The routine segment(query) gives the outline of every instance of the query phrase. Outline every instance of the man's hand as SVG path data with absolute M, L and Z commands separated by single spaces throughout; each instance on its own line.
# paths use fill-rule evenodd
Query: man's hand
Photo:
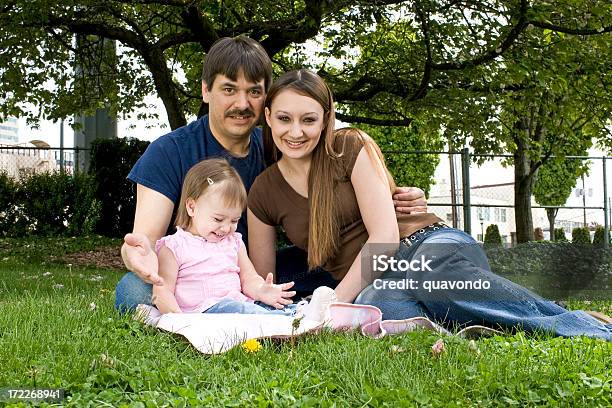
M 415 187 L 397 187 L 393 195 L 393 200 L 396 212 L 406 214 L 423 212 L 427 212 L 427 204 L 423 190 Z
M 145 282 L 157 285 L 163 285 L 163 280 L 158 274 L 158 258 L 151 246 L 150 242 L 146 235 L 141 233 L 129 233 L 124 238 L 124 243 L 121 249 L 122 257 L 127 268 L 133 272 L 141 279 Z
M 289 291 L 287 290 L 294 286 L 294 282 L 290 282 L 282 284 L 273 284 L 273 274 L 269 273 L 264 281 L 261 285 L 258 292 L 257 300 L 279 309 L 283 309 L 287 305 L 293 303 L 291 299 L 297 293 L 294 291 Z

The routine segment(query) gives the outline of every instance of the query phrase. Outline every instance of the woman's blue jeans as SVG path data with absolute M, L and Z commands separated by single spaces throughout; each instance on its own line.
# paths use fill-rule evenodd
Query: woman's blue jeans
M 584 335 L 612 340 L 612 325 L 606 325 L 582 311 L 569 311 L 502 277 L 491 272 L 484 250 L 471 236 L 459 230 L 447 228 L 428 232 L 422 240 L 410 246 L 401 243 L 395 259 L 407 261 L 430 260 L 424 270 L 401 272 L 385 271 L 375 282 L 364 289 L 354 303 L 372 305 L 381 309 L 384 319 L 404 319 L 419 316 L 425 316 L 450 326 L 459 326 L 479 324 L 495 328 L 521 328 L 529 332 L 542 331 L 565 337 Z M 414 287 L 397 289 L 397 283 L 411 279 Z M 446 281 L 449 288 L 454 283 L 453 289 L 442 289 L 441 281 Z M 482 288 L 484 282 L 488 282 L 489 289 Z

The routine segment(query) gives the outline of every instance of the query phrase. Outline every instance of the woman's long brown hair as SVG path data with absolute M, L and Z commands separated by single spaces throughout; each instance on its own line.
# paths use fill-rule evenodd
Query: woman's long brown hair
M 323 108 L 325 121 L 319 142 L 313 151 L 308 178 L 308 189 L 310 213 L 309 219 L 308 262 L 310 269 L 321 266 L 338 252 L 340 241 L 340 231 L 338 206 L 339 200 L 335 197 L 336 183 L 341 177 L 340 159 L 343 155 L 346 143 L 348 137 L 357 137 L 366 148 L 371 159 L 379 158 L 384 167 L 384 160 L 379 148 L 369 136 L 356 129 L 347 128 L 334 132 L 335 116 L 333 97 L 329 88 L 322 78 L 309 70 L 298 70 L 285 73 L 273 83 L 266 97 L 265 106 L 270 109 L 272 102 L 280 92 L 288 89 L 317 101 Z M 264 124 L 264 144 L 269 165 L 280 159 L 281 154 L 274 144 L 270 127 Z M 387 170 L 386 174 L 391 186 L 394 186 L 393 180 Z

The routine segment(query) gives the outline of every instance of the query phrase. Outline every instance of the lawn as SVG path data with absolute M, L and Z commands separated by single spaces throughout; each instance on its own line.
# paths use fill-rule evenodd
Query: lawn
M 293 345 L 288 342 L 264 342 L 262 351 L 249 353 L 238 347 L 223 355 L 203 356 L 180 337 L 152 329 L 113 311 L 114 286 L 124 271 L 66 263 L 60 257 L 69 252 L 86 251 L 101 245 L 119 245 L 118 241 L 94 237 L 86 239 L 0 239 L 0 381 L 0 387 L 52 387 L 66 389 L 65 406 L 122 406 L 145 407 L 168 406 L 460 406 L 610 406 L 612 402 L 612 343 L 585 338 L 565 339 L 519 334 L 482 339 L 475 342 L 445 336 L 445 352 L 438 357 L 433 357 L 431 347 L 440 336 L 424 331 L 375 340 L 353 333 L 306 336 Z M 569 307 L 594 309 L 611 313 L 611 301 L 569 302 Z

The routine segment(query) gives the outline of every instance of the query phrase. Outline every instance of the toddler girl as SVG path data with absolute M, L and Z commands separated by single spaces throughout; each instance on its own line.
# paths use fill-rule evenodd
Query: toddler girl
M 200 162 L 191 168 L 185 178 L 176 217 L 176 233 L 157 240 L 156 246 L 159 262 L 159 274 L 165 282 L 162 286 L 153 285 L 153 302 L 162 313 L 214 313 L 277 314 L 294 315 L 297 311 L 290 298 L 296 294 L 290 290 L 294 283 L 273 284 L 273 276 L 270 272 L 265 280 L 257 274 L 249 258 L 240 233 L 236 232 L 237 224 L 246 205 L 246 192 L 238 173 L 223 159 L 208 159 Z M 309 306 L 304 307 L 305 318 L 322 320 L 328 304 L 335 299 L 333 289 L 321 287 Z

